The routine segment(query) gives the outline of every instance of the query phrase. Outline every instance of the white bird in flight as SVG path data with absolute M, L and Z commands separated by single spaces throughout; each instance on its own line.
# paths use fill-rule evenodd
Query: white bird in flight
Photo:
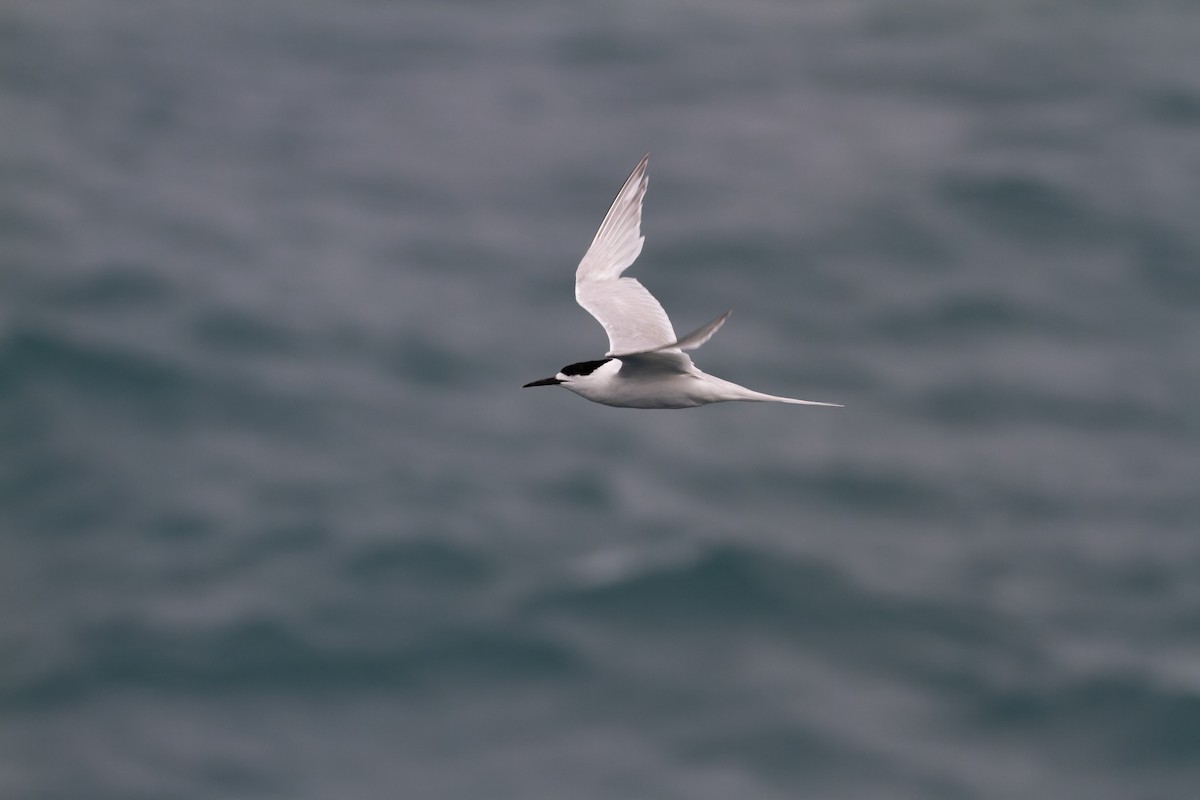
M 611 406 L 658 409 L 695 407 L 724 401 L 752 401 L 840 407 L 840 404 L 801 400 L 764 394 L 702 372 L 685 352 L 695 350 L 709 340 L 729 317 L 730 310 L 684 337 L 678 338 L 663 307 L 637 279 L 620 275 L 634 263 L 645 241 L 640 229 L 643 199 L 648 185 L 646 154 L 633 171 L 615 199 L 577 269 L 575 291 L 577 302 L 598 320 L 609 336 L 609 349 L 604 358 L 571 364 L 562 368 L 555 376 L 530 382 L 522 388 L 559 385 L 591 401 Z

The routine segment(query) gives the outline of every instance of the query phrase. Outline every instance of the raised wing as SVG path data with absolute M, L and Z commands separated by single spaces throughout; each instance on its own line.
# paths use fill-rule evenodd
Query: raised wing
M 642 249 L 644 238 L 640 231 L 642 205 L 648 184 L 647 167 L 648 153 L 634 169 L 611 205 L 590 246 L 577 268 L 576 279 L 577 284 L 592 281 L 614 280 L 635 261 Z
M 632 265 L 641 251 L 644 240 L 640 229 L 642 205 L 648 184 L 646 155 L 632 172 L 615 199 L 576 271 L 576 298 L 578 303 L 598 320 L 605 329 L 609 339 L 608 355 L 625 352 L 644 352 L 671 346 L 677 339 L 669 318 L 659 302 L 635 278 L 622 278 L 621 273 Z

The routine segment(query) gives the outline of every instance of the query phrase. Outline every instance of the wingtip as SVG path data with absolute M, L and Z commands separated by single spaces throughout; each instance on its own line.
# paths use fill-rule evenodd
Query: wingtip
M 642 157 L 632 172 L 630 176 L 641 174 L 644 178 L 648 170 L 648 162 L 650 155 L 648 151 Z

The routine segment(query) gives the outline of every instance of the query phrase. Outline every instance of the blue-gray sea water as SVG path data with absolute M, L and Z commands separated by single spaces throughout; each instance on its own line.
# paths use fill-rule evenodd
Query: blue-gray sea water
M 630 798 L 1169 799 L 1200 796 L 1200 10 L 1196 2 L 867 0 L 550 3 L 227 0 L 11 0 L 0 7 L 0 797 L 21 799 Z M 695 356 L 705 370 L 765 392 L 844 403 L 844 410 L 740 403 L 661 413 L 600 407 L 561 390 L 518 387 L 605 351 L 603 330 L 572 301 L 573 270 L 620 184 L 645 151 L 651 153 L 645 248 L 634 270 L 685 331 L 732 307 L 732 321 Z

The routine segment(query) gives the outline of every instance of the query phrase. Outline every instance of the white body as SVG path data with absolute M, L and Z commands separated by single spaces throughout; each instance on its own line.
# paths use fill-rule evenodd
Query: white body
M 814 405 L 830 405 L 760 393 L 703 372 L 688 361 L 686 370 L 676 370 L 673 365 L 655 363 L 649 359 L 628 358 L 624 359 L 613 358 L 588 375 L 575 378 L 560 373 L 554 377 L 563 387 L 591 401 L 611 406 L 652 409 L 688 408 L 728 401 L 751 401 Z
M 634 278 L 620 276 L 638 257 L 644 242 L 640 229 L 642 203 L 648 185 L 646 156 L 641 160 L 617 196 L 576 271 L 576 300 L 606 328 L 610 346 L 605 358 L 569 365 L 556 375 L 525 386 L 559 385 L 589 400 L 611 406 L 660 409 L 692 407 L 734 400 L 825 406 L 839 405 L 767 395 L 704 373 L 695 366 L 686 352 L 700 347 L 725 323 L 730 311 L 682 338 L 678 338 L 661 304 Z

